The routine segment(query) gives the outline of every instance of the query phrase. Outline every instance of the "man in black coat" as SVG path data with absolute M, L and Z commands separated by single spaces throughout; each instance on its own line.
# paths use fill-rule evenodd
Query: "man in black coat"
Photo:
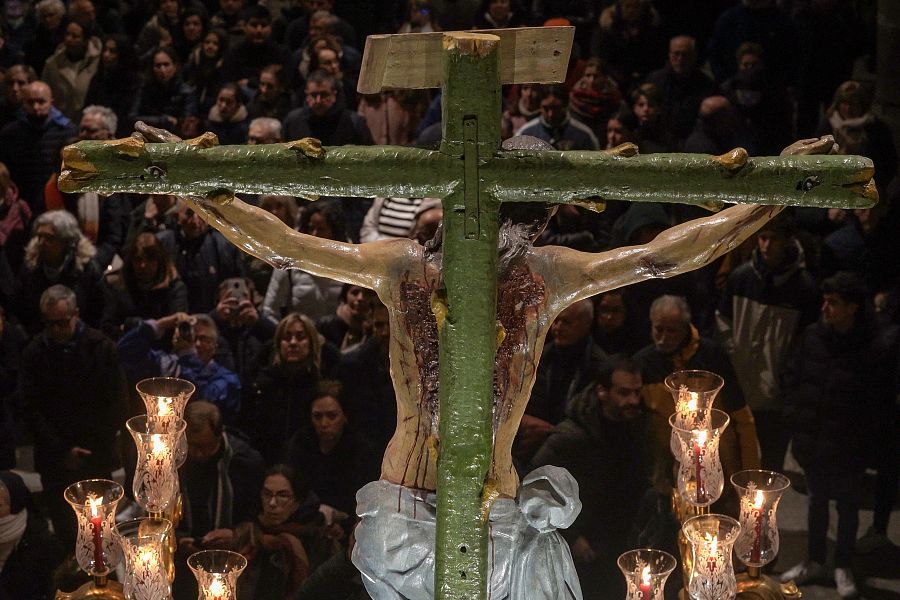
M 288 49 L 272 40 L 272 26 L 271 15 L 268 9 L 262 5 L 254 4 L 244 10 L 242 17 L 244 35 L 242 41 L 229 49 L 223 60 L 222 73 L 225 81 L 237 83 L 244 87 L 258 88 L 260 70 L 271 64 L 286 66 L 290 57 Z
M 285 118 L 283 126 L 285 140 L 295 140 L 307 137 L 317 138 L 326 146 L 336 146 L 349 144 L 362 145 L 369 145 L 373 143 L 365 118 L 337 103 L 337 82 L 333 75 L 320 70 L 311 73 L 305 85 L 306 106 L 291 111 Z
M 841 271 L 822 283 L 822 319 L 807 327 L 784 377 L 786 427 L 793 432 L 793 453 L 805 472 L 809 494 L 808 532 L 808 558 L 784 573 L 783 580 L 793 579 L 800 585 L 825 578 L 830 498 L 836 500 L 838 516 L 834 577 L 838 593 L 843 598 L 855 597 L 857 593 L 851 566 L 859 520 L 861 481 L 865 466 L 867 437 L 875 430 L 876 407 L 884 404 L 881 395 L 894 393 L 889 347 L 890 343 L 866 314 L 867 289 L 860 275 Z
M 75 541 L 75 520 L 63 496 L 63 488 L 79 480 L 93 478 L 110 478 L 118 463 L 115 450 L 116 433 L 124 423 L 126 410 L 125 378 L 119 365 L 115 344 L 99 331 L 87 326 L 80 320 L 74 291 L 61 285 L 53 285 L 41 295 L 40 305 L 45 327 L 26 348 L 23 354 L 20 383 L 26 421 L 34 438 L 35 469 L 40 474 L 50 517 L 56 533 L 69 549 Z
M 43 211 L 43 187 L 52 173 L 57 169 L 60 162 L 59 152 L 67 140 L 77 135 L 77 131 L 72 122 L 53 106 L 52 93 L 48 85 L 40 81 L 35 81 L 24 88 L 22 110 L 17 113 L 15 121 L 8 124 L 0 131 L 0 161 L 7 165 L 12 179 L 19 185 L 20 194 L 28 203 L 35 214 Z
M 625 592 L 624 581 L 616 575 L 615 558 L 631 547 L 631 535 L 640 501 L 649 488 L 652 463 L 652 450 L 649 443 L 649 415 L 642 408 L 642 382 L 640 365 L 622 354 L 611 357 L 596 374 L 596 381 L 577 396 L 567 409 L 567 417 L 546 440 L 533 459 L 532 469 L 549 464 L 567 468 L 578 483 L 583 509 L 573 525 L 562 533 L 569 543 L 586 598 L 604 599 L 623 596 Z

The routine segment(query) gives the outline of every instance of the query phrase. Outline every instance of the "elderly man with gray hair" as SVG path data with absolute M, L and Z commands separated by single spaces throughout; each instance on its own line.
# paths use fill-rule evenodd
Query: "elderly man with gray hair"
M 75 543 L 75 522 L 62 494 L 64 488 L 75 481 L 91 478 L 109 478 L 118 464 L 115 448 L 116 433 L 124 422 L 126 407 L 125 382 L 114 343 L 101 332 L 86 325 L 81 321 L 75 292 L 64 285 L 53 285 L 44 291 L 39 302 L 44 328 L 23 351 L 20 383 L 26 423 L 34 440 L 35 469 L 40 474 L 50 517 L 56 533 L 68 549 Z
M 269 117 L 259 117 L 252 120 L 249 125 L 247 143 L 251 145 L 262 144 L 272 144 L 282 142 L 282 123 L 277 119 Z
M 758 469 L 760 465 L 760 454 L 754 420 L 726 351 L 715 341 L 701 336 L 691 320 L 691 311 L 685 299 L 679 296 L 663 295 L 654 300 L 650 309 L 652 343 L 636 353 L 634 359 L 641 366 L 644 402 L 651 413 L 650 429 L 656 464 L 655 483 L 658 490 L 672 485 L 672 457 L 669 449 L 670 429 L 667 418 L 676 411 L 674 400 L 664 384 L 665 378 L 674 371 L 685 369 L 708 370 L 721 376 L 726 383 L 715 401 L 714 407 L 728 413 L 732 421 L 721 437 L 720 452 L 727 479 L 734 473 L 746 469 Z M 728 485 L 722 499 L 737 502 Z
M 117 130 L 118 122 L 118 117 L 112 109 L 104 106 L 96 105 L 91 105 L 83 108 L 79 131 L 79 136 L 81 139 L 94 140 L 106 140 L 113 139 Z

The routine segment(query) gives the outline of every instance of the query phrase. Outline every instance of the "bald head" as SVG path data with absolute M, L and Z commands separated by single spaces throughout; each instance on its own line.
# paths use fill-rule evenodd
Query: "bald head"
M 692 36 L 681 35 L 671 38 L 669 48 L 669 62 L 672 69 L 676 74 L 683 75 L 689 73 L 694 67 L 696 63 L 696 41 Z
M 552 324 L 551 329 L 555 344 L 559 347 L 570 347 L 582 342 L 590 335 L 594 312 L 592 300 L 586 299 L 577 302 L 563 310 Z
M 52 93 L 49 86 L 45 83 L 41 81 L 36 81 L 29 84 L 24 88 L 22 96 L 24 109 L 28 115 L 43 119 L 47 117 L 53 105 L 53 100 Z
M 731 108 L 731 104 L 725 96 L 718 95 L 705 98 L 701 103 L 699 111 L 699 115 L 702 117 L 709 117 Z

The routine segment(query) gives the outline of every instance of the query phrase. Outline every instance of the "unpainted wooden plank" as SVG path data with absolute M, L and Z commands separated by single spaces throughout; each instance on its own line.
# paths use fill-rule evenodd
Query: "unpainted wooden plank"
M 374 35 L 367 38 L 357 92 L 364 94 L 377 93 L 385 89 L 419 89 L 441 87 L 441 60 L 443 31 L 433 33 Z M 502 83 L 555 83 L 564 81 L 574 36 L 574 27 L 535 27 L 531 28 L 500 29 L 477 32 L 500 36 L 500 74 Z

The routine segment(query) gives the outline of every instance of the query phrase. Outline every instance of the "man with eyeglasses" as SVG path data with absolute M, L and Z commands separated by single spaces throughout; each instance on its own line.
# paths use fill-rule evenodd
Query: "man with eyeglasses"
M 305 137 L 314 137 L 320 140 L 324 146 L 352 145 L 371 145 L 373 141 L 364 117 L 337 102 L 337 81 L 333 75 L 321 70 L 316 70 L 308 77 L 305 88 L 305 106 L 291 111 L 284 120 L 284 137 L 288 140 L 296 140 Z
M 567 418 L 556 427 L 535 455 L 531 467 L 554 465 L 567 468 L 577 480 L 584 509 L 573 524 L 562 533 L 569 543 L 586 598 L 612 598 L 626 595 L 622 577 L 616 576 L 616 558 L 632 546 L 629 537 L 634 525 L 641 499 L 650 487 L 652 455 L 647 442 L 649 417 L 643 406 L 641 368 L 636 362 L 622 354 L 610 357 L 595 373 L 595 380 L 571 401 L 567 408 Z
M 65 286 L 55 285 L 46 289 L 39 300 L 44 328 L 23 351 L 20 382 L 26 422 L 34 439 L 35 470 L 40 474 L 50 517 L 56 533 L 67 548 L 75 542 L 75 522 L 61 492 L 66 486 L 81 479 L 110 477 L 117 464 L 114 439 L 125 418 L 126 406 L 125 380 L 120 367 L 115 344 L 99 331 L 87 326 L 80 320 L 75 293 Z

